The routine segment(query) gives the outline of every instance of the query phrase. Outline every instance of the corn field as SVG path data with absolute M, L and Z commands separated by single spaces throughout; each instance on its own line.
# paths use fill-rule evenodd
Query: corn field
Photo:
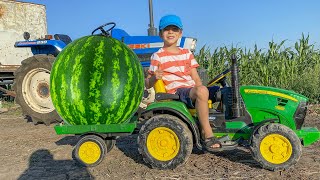
M 294 91 L 308 97 L 312 103 L 320 103 L 320 51 L 314 47 L 314 45 L 309 43 L 309 36 L 305 37 L 302 33 L 302 38 L 296 42 L 294 47 L 285 48 L 284 45 L 285 41 L 282 41 L 279 45 L 272 41 L 271 41 L 267 50 L 258 49 L 257 45 L 254 46 L 253 50 L 249 50 L 241 48 L 230 48 L 224 47 L 216 48 L 213 52 L 205 46 L 201 48 L 201 50 L 195 56 L 202 68 L 206 69 L 209 77 L 212 78 L 230 67 L 231 63 L 230 56 L 235 53 L 237 54 L 240 73 L 240 81 L 241 85 L 255 85 L 270 86 Z

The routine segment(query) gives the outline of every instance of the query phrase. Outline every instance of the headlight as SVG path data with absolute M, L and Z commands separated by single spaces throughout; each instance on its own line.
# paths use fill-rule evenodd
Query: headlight
M 294 119 L 296 124 L 297 131 L 298 129 L 299 131 L 304 123 L 305 118 L 307 113 L 307 103 L 305 102 L 301 102 L 297 108 L 297 109 L 294 115 Z

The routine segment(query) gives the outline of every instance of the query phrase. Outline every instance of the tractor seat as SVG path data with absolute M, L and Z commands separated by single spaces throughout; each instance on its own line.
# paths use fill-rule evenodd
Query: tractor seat
M 179 100 L 179 95 L 175 94 L 165 93 L 157 93 L 155 94 L 155 98 L 157 101 L 166 100 Z
M 71 38 L 67 35 L 63 34 L 55 34 L 54 37 L 56 40 L 60 40 L 64 42 L 66 45 L 72 42 Z

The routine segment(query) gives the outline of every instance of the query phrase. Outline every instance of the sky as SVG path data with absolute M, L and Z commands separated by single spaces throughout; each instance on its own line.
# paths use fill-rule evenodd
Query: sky
M 197 51 L 205 45 L 211 49 L 223 46 L 232 47 L 253 48 L 255 44 L 261 49 L 267 49 L 269 41 L 273 41 L 279 44 L 281 41 L 286 40 L 285 47 L 292 47 L 298 40 L 302 38 L 302 33 L 310 36 L 310 42 L 320 49 L 320 1 L 318 0 L 253 0 L 164 0 L 153 0 L 153 14 L 155 27 L 158 28 L 160 18 L 165 15 L 170 14 L 174 14 L 180 16 L 184 27 L 183 31 L 183 35 L 189 37 L 193 37 L 197 39 Z M 26 0 L 23 2 L 29 2 L 46 5 L 47 14 L 47 25 L 49 34 L 61 33 L 69 35 L 73 40 L 89 34 L 97 27 L 108 22 L 114 22 L 117 24 L 116 28 L 124 29 L 129 35 L 140 36 L 147 35 L 147 31 L 149 22 L 149 0 L 76 0 Z

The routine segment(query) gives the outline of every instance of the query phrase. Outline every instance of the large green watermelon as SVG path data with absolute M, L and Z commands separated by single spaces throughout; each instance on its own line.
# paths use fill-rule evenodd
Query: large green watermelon
M 83 37 L 69 44 L 57 57 L 52 68 L 50 78 L 50 90 L 52 101 L 59 115 L 63 118 L 65 122 L 72 125 L 103 124 L 116 124 L 128 121 L 137 110 L 141 101 L 144 88 L 144 77 L 142 67 L 135 53 L 123 43 L 113 38 L 97 35 Z

